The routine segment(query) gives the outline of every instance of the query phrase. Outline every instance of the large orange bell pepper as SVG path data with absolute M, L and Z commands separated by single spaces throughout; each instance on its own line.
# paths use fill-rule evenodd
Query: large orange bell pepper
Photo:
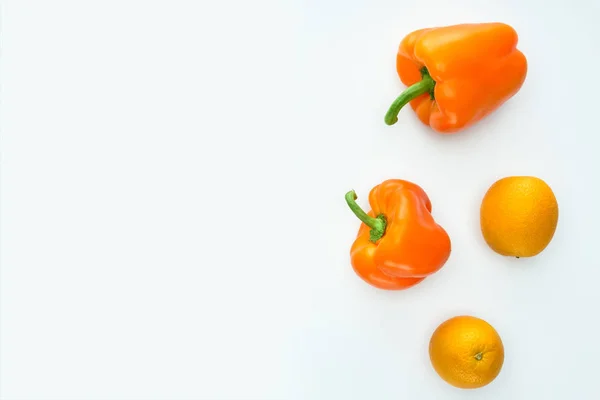
M 401 41 L 397 54 L 396 67 L 400 80 L 409 87 L 393 102 L 385 117 L 386 124 L 392 125 L 398 121 L 397 116 L 402 107 L 409 103 L 421 121 L 439 133 L 455 133 L 474 124 L 494 111 L 519 91 L 525 80 L 527 72 L 527 62 L 525 56 L 516 48 L 518 40 L 517 32 L 508 25 L 501 23 L 480 23 L 478 24 L 463 24 L 436 28 L 420 29 L 409 34 Z
M 431 214 L 431 202 L 422 188 L 415 184 L 404 180 L 390 179 L 374 187 L 369 194 L 369 200 L 372 210 L 366 214 L 355 201 L 357 197 L 354 191 L 348 192 L 345 197 L 349 207 L 362 222 L 350 252 L 352 266 L 357 275 L 373 286 L 381 289 L 394 290 L 405 289 L 415 285 L 438 270 L 446 263 L 451 251 L 451 243 L 447 232 L 435 222 Z

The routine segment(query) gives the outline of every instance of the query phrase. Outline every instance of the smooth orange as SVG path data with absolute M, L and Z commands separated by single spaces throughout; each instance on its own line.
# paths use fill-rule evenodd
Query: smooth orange
M 387 179 L 371 189 L 369 195 L 370 211 L 365 212 L 356 203 L 356 194 L 353 190 L 346 194 L 346 201 L 352 211 L 362 222 L 350 251 L 351 263 L 355 273 L 366 282 L 377 288 L 389 290 L 402 290 L 414 286 L 428 276 L 440 270 L 447 261 L 451 253 L 451 242 L 448 233 L 435 220 L 431 213 L 432 209 L 431 201 L 423 189 L 415 183 L 399 179 Z
M 400 43 L 397 54 L 396 67 L 400 79 L 409 88 L 399 96 L 390 108 L 384 119 L 389 126 L 397 121 L 398 112 L 408 101 L 421 121 L 439 133 L 454 133 L 467 128 L 489 115 L 515 95 L 520 90 L 526 79 L 528 67 L 527 60 L 523 53 L 517 49 L 518 35 L 514 28 L 506 24 L 494 22 L 492 23 L 471 23 L 420 29 L 408 34 Z
M 469 389 L 479 388 L 489 384 L 499 375 L 504 361 L 504 346 L 498 333 L 490 324 L 479 318 L 471 316 L 457 316 L 442 323 L 435 331 L 430 340 L 429 349 L 430 359 L 433 367 L 440 377 L 449 384 L 458 388 Z
M 540 178 L 528 176 L 511 176 L 499 180 L 492 185 L 483 197 L 480 210 L 480 223 L 483 236 L 488 245 L 496 252 L 502 255 L 520 257 L 529 257 L 537 255 L 545 249 L 553 238 L 558 223 L 558 204 L 552 189 Z

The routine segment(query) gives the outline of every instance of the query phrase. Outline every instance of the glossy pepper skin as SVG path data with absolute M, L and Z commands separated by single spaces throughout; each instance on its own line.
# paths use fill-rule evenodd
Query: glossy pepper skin
M 366 282 L 377 288 L 388 290 L 401 290 L 414 286 L 430 275 L 436 272 L 446 263 L 451 251 L 451 241 L 446 231 L 435 222 L 431 214 L 432 206 L 428 197 L 422 188 L 415 184 L 404 180 L 389 179 L 374 187 L 369 194 L 370 211 L 366 213 L 357 205 L 355 192 L 351 191 L 346 194 L 346 201 L 349 207 L 362 222 L 350 252 L 352 266 L 356 274 Z
M 419 119 L 435 131 L 447 134 L 454 133 L 468 128 L 493 112 L 518 92 L 524 83 L 527 73 L 527 59 L 517 48 L 518 37 L 516 32 L 511 26 L 501 23 L 480 23 L 478 24 L 463 24 L 436 28 L 420 29 L 409 34 L 401 41 L 397 54 L 396 67 L 400 80 L 409 87 L 396 99 L 385 116 L 386 124 L 393 125 L 401 108 L 409 102 Z

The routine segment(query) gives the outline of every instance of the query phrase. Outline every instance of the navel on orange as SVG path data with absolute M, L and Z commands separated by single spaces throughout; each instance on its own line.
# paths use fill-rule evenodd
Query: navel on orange
M 480 223 L 483 236 L 487 244 L 496 252 L 502 255 L 520 257 L 529 257 L 537 255 L 545 249 L 553 238 L 558 223 L 558 206 L 556 198 L 551 188 L 540 178 L 528 176 L 511 176 L 499 180 L 490 187 L 483 198 L 480 210 Z
M 468 389 L 480 388 L 492 382 L 500 373 L 504 360 L 504 349 L 502 341 L 496 330 L 488 323 L 482 319 L 471 316 L 457 316 L 442 323 L 435 331 L 430 340 L 429 349 L 430 359 L 434 369 L 442 379 L 451 385 L 459 388 Z

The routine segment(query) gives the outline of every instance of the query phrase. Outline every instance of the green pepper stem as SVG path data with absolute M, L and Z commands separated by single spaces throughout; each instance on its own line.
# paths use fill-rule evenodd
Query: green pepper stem
M 387 223 L 384 215 L 379 215 L 375 218 L 370 216 L 362 210 L 360 206 L 356 202 L 357 196 L 354 190 L 350 190 L 345 196 L 346 201 L 349 207 L 354 214 L 366 225 L 371 228 L 370 235 L 370 240 L 374 243 L 383 237 L 385 233 Z
M 429 93 L 432 99 L 436 82 L 433 79 L 430 75 L 427 69 L 424 66 L 421 70 L 422 80 L 409 87 L 397 97 L 388 110 L 385 116 L 385 123 L 388 125 L 394 125 L 398 120 L 398 115 L 401 109 L 412 100 L 424 94 Z

